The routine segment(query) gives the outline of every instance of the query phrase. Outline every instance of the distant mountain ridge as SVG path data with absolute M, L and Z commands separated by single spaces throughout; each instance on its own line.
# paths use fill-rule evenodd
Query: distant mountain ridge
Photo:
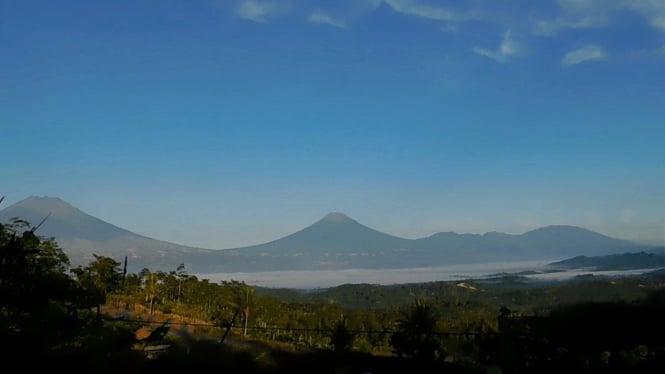
M 130 231 L 107 223 L 95 217 L 89 215 L 59 198 L 39 197 L 30 197 L 15 204 L 6 209 L 0 211 L 0 216 L 5 222 L 9 216 L 22 218 L 34 225 L 46 218 L 49 223 L 40 227 L 40 234 L 47 236 L 59 236 L 68 237 L 73 236 L 94 241 L 100 240 L 104 241 L 127 236 L 141 236 Z
M 626 253 L 601 256 L 595 256 L 591 257 L 585 256 L 578 256 L 568 259 L 551 263 L 550 262 L 549 266 L 556 269 L 591 269 L 597 271 L 612 271 L 625 270 L 665 268 L 665 252 L 657 253 L 638 252 L 636 253 Z
M 253 251 L 278 251 L 283 254 L 288 253 L 298 253 L 315 248 L 320 251 L 345 252 L 349 253 L 378 250 L 389 248 L 396 248 L 407 247 L 410 240 L 394 236 L 375 230 L 363 225 L 342 213 L 338 212 L 332 212 L 313 224 L 297 232 L 267 243 L 246 247 L 238 248 L 234 250 Z
M 184 246 L 149 238 L 111 224 L 90 215 L 62 200 L 54 197 L 38 197 L 32 196 L 16 203 L 0 211 L 0 223 L 4 223 L 16 217 L 35 225 L 47 218 L 37 231 L 40 236 L 55 238 L 68 256 L 73 266 L 85 264 L 94 259 L 93 254 L 99 254 L 120 260 L 127 256 L 135 271 L 141 267 L 158 268 L 170 268 L 174 263 L 178 264 L 187 261 L 187 255 L 195 253 L 212 252 L 203 249 Z
M 113 225 L 87 214 L 60 199 L 51 197 L 29 197 L 0 211 L 0 222 L 5 222 L 16 216 L 34 224 L 51 214 L 37 232 L 43 236 L 55 238 L 75 264 L 87 263 L 95 253 L 119 259 L 128 256 L 131 270 L 136 271 L 143 267 L 158 270 L 173 270 L 181 263 L 185 263 L 188 271 L 196 273 L 367 268 L 371 269 L 445 266 L 455 264 L 505 261 L 552 260 L 582 255 L 594 256 L 651 250 L 655 248 L 613 238 L 575 226 L 548 226 L 517 235 L 494 232 L 483 234 L 460 234 L 452 232 L 443 232 L 419 239 L 407 239 L 387 234 L 363 225 L 340 212 L 332 212 L 308 227 L 279 239 L 258 245 L 221 250 L 195 248 L 152 239 Z

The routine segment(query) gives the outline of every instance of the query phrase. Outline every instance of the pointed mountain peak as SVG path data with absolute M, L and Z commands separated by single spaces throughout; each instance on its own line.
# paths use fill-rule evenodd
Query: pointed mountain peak
M 14 217 L 18 217 L 25 220 L 31 224 L 37 224 L 47 217 L 40 229 L 39 234 L 49 237 L 55 237 L 59 240 L 72 239 L 82 239 L 96 241 L 105 241 L 123 237 L 137 237 L 138 235 L 127 230 L 116 226 L 86 213 L 60 198 L 44 196 L 30 196 L 0 211 L 0 222 L 8 221 Z
M 355 221 L 346 215 L 340 212 L 331 212 L 321 219 L 320 222 L 339 223 L 346 223 L 355 222 Z
M 581 227 L 569 225 L 549 225 L 532 230 L 524 233 L 524 235 L 551 234 L 576 233 L 579 234 L 602 235 L 596 232 Z
M 28 209 L 33 209 L 39 211 L 50 211 L 54 213 L 61 213 L 68 212 L 76 210 L 76 208 L 62 199 L 55 197 L 41 196 L 31 196 L 27 198 L 16 203 L 15 206 L 22 207 Z

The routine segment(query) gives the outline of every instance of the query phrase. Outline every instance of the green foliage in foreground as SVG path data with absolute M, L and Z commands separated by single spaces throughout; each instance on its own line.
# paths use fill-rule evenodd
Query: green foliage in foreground
M 664 277 L 660 276 L 616 279 L 581 278 L 573 282 L 532 284 L 513 276 L 500 276 L 493 280 L 427 283 L 389 286 L 350 285 L 307 293 L 291 291 L 258 289 L 237 281 L 214 283 L 187 274 L 184 264 L 170 272 L 153 272 L 146 268 L 137 274 L 125 274 L 118 261 L 99 255 L 87 266 L 69 270 L 68 258 L 53 240 L 38 237 L 26 222 L 18 220 L 0 226 L 0 348 L 9 363 L 16 363 L 25 368 L 56 368 L 85 372 L 142 372 L 146 370 L 211 368 L 234 372 L 289 372 L 384 371 L 397 368 L 410 371 L 482 372 L 487 365 L 498 365 L 508 372 L 587 371 L 599 372 L 617 370 L 645 372 L 663 364 L 665 349 L 661 318 L 665 313 Z M 102 306 L 120 311 L 144 311 L 139 320 L 160 317 L 191 321 L 191 330 L 180 330 L 164 325 L 164 336 L 156 335 L 155 341 L 138 338 L 137 331 L 151 324 L 113 319 L 101 313 Z M 154 343 L 165 343 L 170 349 L 154 358 L 147 357 L 142 347 Z M 219 344 L 218 339 L 229 328 L 228 344 Z

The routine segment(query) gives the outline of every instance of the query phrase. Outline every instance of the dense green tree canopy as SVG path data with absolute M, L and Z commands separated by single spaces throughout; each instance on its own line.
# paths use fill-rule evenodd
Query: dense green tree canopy
M 68 258 L 53 239 L 46 239 L 38 237 L 27 222 L 16 219 L 5 225 L 0 224 L 0 297 L 2 301 L 1 309 L 4 319 L 16 321 L 22 315 L 26 316 L 47 307 L 50 301 L 58 301 L 63 302 L 69 298 L 72 287 L 71 279 L 64 273 L 69 265 Z

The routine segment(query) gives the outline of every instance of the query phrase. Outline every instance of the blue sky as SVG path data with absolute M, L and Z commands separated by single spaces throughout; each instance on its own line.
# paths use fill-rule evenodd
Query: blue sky
M 0 1 L 0 195 L 6 195 L 5 206 L 31 195 L 60 197 L 92 215 L 141 234 L 179 243 L 217 249 L 262 243 L 303 228 L 331 211 L 340 211 L 373 228 L 412 239 L 443 231 L 520 233 L 549 224 L 575 224 L 616 237 L 663 244 L 665 240 L 665 0 L 462 1 L 390 0 L 309 1 L 231 0 L 40 1 Z

